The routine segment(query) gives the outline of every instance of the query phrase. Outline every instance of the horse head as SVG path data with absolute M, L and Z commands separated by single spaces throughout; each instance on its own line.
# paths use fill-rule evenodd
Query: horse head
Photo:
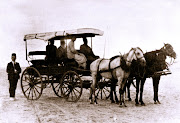
M 164 42 L 164 45 L 162 49 L 167 55 L 167 56 L 171 56 L 169 57 L 176 59 L 176 55 L 175 51 L 174 51 L 172 46 L 171 45 L 167 43 L 166 45 Z
M 134 60 L 140 63 L 140 65 L 144 67 L 146 64 L 146 60 L 145 60 L 143 51 L 138 47 L 134 48 L 131 48 L 131 49 L 128 54 L 127 57 L 127 63 L 128 61 L 127 65 L 131 63 L 132 63 L 133 59 Z

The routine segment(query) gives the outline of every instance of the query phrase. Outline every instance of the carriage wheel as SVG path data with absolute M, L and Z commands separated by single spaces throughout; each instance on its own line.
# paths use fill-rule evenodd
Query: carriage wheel
M 54 79 L 51 84 L 54 92 L 58 97 L 62 97 L 61 90 L 61 85 L 60 87 L 61 83 L 61 77 L 59 78 L 58 76 L 55 81 Z
M 102 82 L 99 82 L 97 86 L 96 95 L 98 98 L 100 96 L 101 99 L 108 99 L 110 95 L 110 86 L 109 88 L 106 84 L 105 86 L 106 83 Z
M 79 76 L 75 71 L 68 71 L 62 76 L 61 81 L 61 85 L 60 83 L 61 89 L 61 93 L 63 97 L 67 99 L 67 101 L 73 102 L 77 102 L 80 99 L 82 92 L 83 87 L 81 78 Z
M 40 74 L 36 68 L 32 67 L 29 67 L 25 69 L 22 74 L 21 79 L 21 85 L 22 91 L 25 97 L 30 100 L 35 100 L 39 99 L 42 94 L 43 89 L 43 85 L 42 78 Z

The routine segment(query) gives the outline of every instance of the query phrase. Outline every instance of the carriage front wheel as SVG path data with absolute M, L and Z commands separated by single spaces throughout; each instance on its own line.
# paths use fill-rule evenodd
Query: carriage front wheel
M 25 97 L 30 100 L 35 100 L 39 99 L 42 94 L 43 89 L 43 85 L 42 78 L 40 74 L 36 68 L 32 67 L 27 67 L 23 72 L 21 78 L 21 85 L 22 91 Z
M 60 87 L 61 89 L 61 93 L 63 97 L 67 99 L 67 101 L 73 102 L 77 102 L 80 98 L 82 94 L 83 84 L 81 79 L 78 74 L 74 71 L 68 71 L 62 76 L 61 81 Z

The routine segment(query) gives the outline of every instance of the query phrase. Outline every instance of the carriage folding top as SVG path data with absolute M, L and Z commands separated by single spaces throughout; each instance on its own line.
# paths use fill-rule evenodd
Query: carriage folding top
M 98 29 L 90 28 L 80 28 L 78 29 L 70 30 L 58 31 L 54 32 L 40 33 L 32 34 L 28 34 L 24 36 L 24 41 L 34 39 L 38 39 L 48 41 L 46 40 L 52 39 L 56 40 L 56 39 L 60 40 L 58 39 L 69 39 L 73 36 L 76 36 L 76 38 L 80 38 L 85 36 L 86 37 L 95 37 L 97 35 L 102 36 L 104 32 Z
M 27 46 L 27 40 L 37 39 L 47 41 L 51 39 L 53 40 L 70 39 L 71 39 L 73 35 L 74 36 L 77 38 L 87 37 L 91 37 L 91 48 L 92 46 L 92 37 L 98 36 L 102 36 L 104 32 L 98 29 L 92 28 L 81 28 L 77 29 L 70 30 L 58 31 L 52 32 L 40 33 L 28 34 L 24 36 L 24 40 L 26 43 L 26 61 L 28 57 Z M 34 52 L 29 52 L 29 55 L 44 55 L 46 54 L 45 51 L 32 51 Z

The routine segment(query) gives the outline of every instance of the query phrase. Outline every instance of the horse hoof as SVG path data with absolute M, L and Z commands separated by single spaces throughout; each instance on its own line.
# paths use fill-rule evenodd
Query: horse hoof
M 141 103 L 141 106 L 145 106 L 145 103 Z
M 132 101 L 131 97 L 130 99 L 129 97 L 128 101 Z
M 136 103 L 135 106 L 139 106 L 139 103 Z
M 119 104 L 119 101 L 116 101 L 116 104 Z
M 111 103 L 115 103 L 114 99 L 112 102 L 111 100 Z
M 90 104 L 94 104 L 95 103 L 91 100 L 90 99 Z
M 159 100 L 156 102 L 159 104 L 161 104 Z
M 156 100 L 154 103 L 155 104 L 157 104 Z
M 92 102 L 90 102 L 90 104 L 95 104 Z

